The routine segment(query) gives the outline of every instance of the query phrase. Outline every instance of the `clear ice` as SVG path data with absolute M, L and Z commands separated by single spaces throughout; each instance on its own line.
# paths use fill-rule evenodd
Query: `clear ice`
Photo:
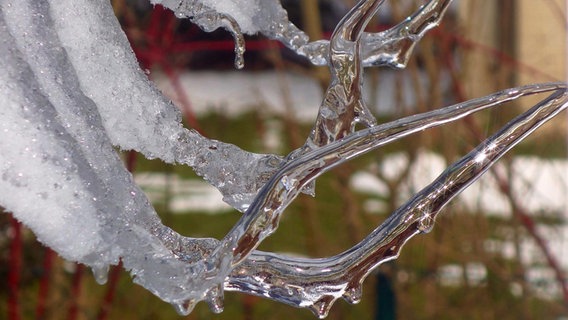
M 311 310 L 319 317 L 325 317 L 337 298 L 356 304 L 361 298 L 361 285 L 368 274 L 381 263 L 396 258 L 404 244 L 413 236 L 430 231 L 440 210 L 522 139 L 568 106 L 568 91 L 565 83 L 540 84 L 505 90 L 489 96 L 379 125 L 362 100 L 364 66 L 404 67 L 417 41 L 441 20 L 451 1 L 431 0 L 398 25 L 381 33 L 365 33 L 365 26 L 384 1 L 359 1 L 338 25 L 330 40 L 309 41 L 305 33 L 290 23 L 278 0 L 220 0 L 151 0 L 172 9 L 179 17 L 187 17 L 207 31 L 222 27 L 232 33 L 235 40 L 236 66 L 241 67 L 245 44 L 243 34 L 259 33 L 281 42 L 315 64 L 328 65 L 333 76 L 306 145 L 286 156 L 253 154 L 226 143 L 210 140 L 182 126 L 178 110 L 154 88 L 140 69 L 108 1 L 72 0 L 0 0 L 0 204 L 34 231 L 38 238 L 65 258 L 90 266 L 98 282 L 105 283 L 108 267 L 121 259 L 135 281 L 174 306 L 180 314 L 189 314 L 197 302 L 206 300 L 214 313 L 223 311 L 223 290 L 246 292 Z M 512 121 L 454 164 L 397 210 L 361 242 L 343 253 L 324 259 L 293 258 L 255 250 L 262 240 L 274 232 L 286 207 L 321 174 L 335 166 L 398 139 L 537 92 L 551 95 Z M 184 237 L 162 224 L 155 211 L 114 150 L 115 146 L 125 150 L 136 150 L 147 157 L 191 166 L 199 175 L 222 192 L 225 201 L 245 214 L 223 239 Z M 366 128 L 356 131 L 355 124 L 361 123 Z

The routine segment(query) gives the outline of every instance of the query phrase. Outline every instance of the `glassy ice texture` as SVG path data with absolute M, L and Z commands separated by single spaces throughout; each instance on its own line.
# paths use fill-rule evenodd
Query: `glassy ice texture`
M 240 68 L 242 64 L 242 55 L 245 49 L 242 34 L 253 34 L 260 33 L 272 39 L 278 40 L 289 48 L 306 57 L 315 65 L 327 65 L 329 61 L 329 41 L 321 40 L 309 41 L 309 36 L 289 21 L 286 13 L 278 0 L 225 0 L 221 1 L 213 0 L 150 0 L 155 4 L 160 4 L 174 11 L 178 17 L 187 17 L 206 31 L 210 31 L 223 27 L 233 34 L 235 41 L 235 65 Z M 366 66 L 389 66 L 397 68 L 404 68 L 416 44 L 428 30 L 438 25 L 452 0 L 431 0 L 418 9 L 416 13 L 396 26 L 386 31 L 375 33 L 362 33 L 362 64 Z M 375 9 L 384 1 L 360 1 L 357 6 L 366 7 L 372 4 Z
M 310 41 L 303 32 L 290 23 L 279 1 L 152 0 L 173 10 L 180 17 L 188 17 L 208 32 L 223 26 L 235 36 L 236 67 L 241 67 L 244 45 L 243 33 L 260 33 L 277 40 L 310 59 L 315 64 L 328 64 L 332 75 L 313 128 L 303 147 L 286 156 L 252 154 L 232 145 L 205 138 L 181 125 L 179 111 L 152 86 L 140 69 L 108 1 L 72 0 L 0 0 L 0 204 L 33 230 L 40 240 L 66 258 L 92 267 L 97 281 L 104 283 L 108 266 L 121 260 L 137 282 L 167 302 L 172 303 L 180 314 L 188 314 L 197 302 L 206 300 L 214 312 L 222 312 L 224 289 L 254 294 L 312 310 L 318 317 L 325 317 L 335 300 L 342 298 L 354 304 L 360 300 L 363 280 L 376 266 L 397 256 L 405 243 L 414 235 L 430 231 L 440 210 L 523 138 L 568 106 L 566 83 L 533 85 L 506 90 L 490 96 L 378 125 L 362 99 L 364 65 L 403 67 L 418 40 L 439 22 L 451 1 L 429 1 L 410 17 L 388 31 L 374 34 L 364 33 L 365 26 L 384 1 L 360 0 L 339 24 L 329 41 Z M 340 255 L 323 259 L 298 259 L 255 250 L 263 239 L 275 231 L 283 212 L 301 191 L 310 188 L 317 177 L 335 166 L 398 139 L 537 92 L 550 95 L 511 122 L 454 164 L 397 210 L 360 243 Z M 224 239 L 186 238 L 163 225 L 152 207 L 114 150 L 115 146 L 125 150 L 136 150 L 147 157 L 190 166 L 207 181 L 220 190 L 226 202 L 245 213 Z M 362 123 L 366 129 L 355 131 L 355 124 Z

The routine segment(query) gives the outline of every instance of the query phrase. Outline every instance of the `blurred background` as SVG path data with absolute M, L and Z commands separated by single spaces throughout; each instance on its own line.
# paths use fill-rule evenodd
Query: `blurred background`
M 383 265 L 366 279 L 362 303 L 354 306 L 338 300 L 327 319 L 568 319 L 568 115 L 564 112 L 511 151 L 495 168 L 446 208 L 430 234 L 417 236 L 407 244 L 398 260 Z M 151 6 L 147 0 L 112 0 L 115 11 L 145 72 L 182 111 L 185 124 L 211 138 L 233 143 L 249 151 L 285 155 L 305 142 L 330 77 L 326 67 L 314 67 L 276 42 L 257 36 L 248 37 L 244 70 L 233 70 L 233 39 L 224 29 L 206 34 L 187 20 L 180 20 L 161 6 Z M 443 107 L 511 87 L 537 82 L 566 81 L 568 72 L 566 2 L 562 0 L 455 0 L 441 25 L 424 36 L 406 70 L 366 69 L 365 88 L 366 100 L 380 122 Z M 286 212 L 277 232 L 260 245 L 262 250 L 314 257 L 336 255 L 362 240 L 397 207 L 441 173 L 446 166 L 461 157 L 518 114 L 538 100 L 525 98 L 459 121 L 405 138 L 337 168 L 317 180 L 316 199 L 302 194 Z M 134 283 L 122 268 L 111 268 L 108 284 L 99 286 L 87 268 L 63 260 L 37 242 L 33 234 L 5 213 L 0 220 L 0 318 L 19 319 L 179 319 L 173 308 Z M 241 214 L 222 203 L 216 190 L 206 184 L 187 167 L 167 165 L 130 152 L 124 154 L 125 163 L 154 204 L 164 223 L 185 236 L 223 238 Z M 225 311 L 217 316 L 201 303 L 186 319 L 316 319 L 310 312 L 248 295 L 225 292 Z M 335 25 L 355 1 L 329 0 L 282 0 L 291 20 L 314 39 L 329 38 Z M 373 32 L 389 29 L 417 9 L 424 1 L 388 0 L 367 29 Z

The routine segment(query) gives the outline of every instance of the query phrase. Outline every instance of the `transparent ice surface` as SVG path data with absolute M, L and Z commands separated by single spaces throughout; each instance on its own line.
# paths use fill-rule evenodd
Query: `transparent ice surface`
M 210 140 L 182 127 L 178 110 L 149 83 L 136 61 L 108 1 L 70 0 L 0 0 L 0 204 L 32 229 L 40 240 L 66 258 L 92 267 L 97 280 L 104 283 L 107 267 L 121 260 L 136 282 L 171 304 L 182 314 L 188 314 L 197 302 L 206 300 L 215 313 L 223 310 L 223 290 L 243 291 L 312 310 L 318 317 L 325 317 L 338 297 L 354 303 L 360 300 L 362 280 L 382 262 L 396 258 L 404 244 L 414 235 L 431 231 L 436 215 L 454 197 L 472 183 L 516 143 L 568 106 L 566 83 L 533 85 L 507 90 L 483 98 L 378 125 L 361 98 L 364 65 L 403 66 L 417 41 L 440 20 L 451 1 L 431 1 L 393 29 L 377 34 L 366 34 L 363 29 L 384 1 L 360 1 L 339 24 L 330 41 L 309 42 L 305 34 L 290 23 L 278 1 L 211 1 L 158 1 L 182 16 L 187 16 L 206 30 L 224 27 L 231 31 L 236 39 L 237 66 L 242 66 L 243 34 L 259 32 L 280 41 L 318 64 L 329 64 L 333 78 L 323 100 L 316 122 L 304 146 L 287 156 L 251 154 L 232 145 Z M 363 241 L 345 252 L 326 259 L 300 259 L 255 251 L 261 241 L 274 232 L 285 209 L 303 189 L 310 186 L 318 176 L 333 167 L 400 138 L 527 95 L 547 92 L 551 94 L 534 107 L 522 114 L 453 165 L 403 205 Z M 208 182 L 219 189 L 228 203 L 245 213 L 224 239 L 186 238 L 162 224 L 145 195 L 133 181 L 112 146 L 139 151 L 147 157 L 190 166 Z M 366 129 L 355 131 L 356 123 L 362 123 Z
M 277 40 L 299 54 L 305 56 L 315 65 L 328 65 L 330 41 L 319 39 L 310 41 L 306 33 L 299 29 L 289 21 L 286 13 L 278 0 L 200 0 L 150 0 L 155 4 L 160 4 L 174 11 L 178 17 L 187 17 L 206 31 L 210 31 L 223 27 L 233 34 L 235 41 L 235 64 L 238 68 L 242 67 L 242 55 L 245 49 L 242 34 L 262 34 L 272 39 Z M 438 25 L 452 0 L 431 0 L 418 9 L 416 13 L 391 29 L 376 33 L 365 33 L 361 34 L 362 66 L 388 66 L 396 68 L 404 68 L 415 46 L 428 30 Z M 360 1 L 357 6 L 372 6 L 377 8 L 385 1 Z

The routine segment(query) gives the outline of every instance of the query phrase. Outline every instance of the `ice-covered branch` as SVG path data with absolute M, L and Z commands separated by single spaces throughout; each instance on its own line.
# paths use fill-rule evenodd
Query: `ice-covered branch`
M 566 84 L 560 83 L 528 86 L 504 91 L 484 98 L 378 125 L 363 103 L 361 91 L 364 64 L 403 66 L 415 44 L 427 30 L 438 23 L 451 1 L 430 1 L 415 14 L 393 29 L 374 35 L 364 33 L 365 26 L 384 1 L 380 0 L 361 0 L 341 22 L 330 41 L 308 43 L 307 37 L 290 22 L 278 1 L 154 0 L 177 12 L 178 16 L 188 16 L 208 31 L 221 26 L 231 29 L 237 43 L 237 63 L 244 49 L 241 32 L 250 33 L 260 32 L 300 52 L 313 49 L 312 61 L 329 62 L 333 78 L 306 146 L 285 159 L 278 156 L 253 154 L 232 145 L 207 139 L 181 125 L 179 111 L 152 86 L 138 65 L 108 1 L 70 0 L 0 0 L 0 204 L 31 228 L 40 240 L 67 258 L 91 266 L 100 280 L 104 280 L 104 269 L 121 259 L 136 281 L 164 300 L 174 304 L 181 313 L 188 313 L 196 302 L 207 300 L 214 311 L 222 311 L 223 286 L 230 290 L 249 292 L 301 307 L 307 307 L 324 317 L 334 301 L 341 296 L 354 303 L 359 300 L 362 282 L 371 270 L 381 263 L 396 256 L 403 244 L 416 234 L 428 231 L 442 207 L 477 178 L 512 146 L 568 105 Z M 360 244 L 335 257 L 315 260 L 295 259 L 254 251 L 265 238 L 275 231 L 285 209 L 305 187 L 323 173 L 364 153 L 416 132 L 437 126 L 526 95 L 554 91 L 551 96 L 515 120 L 447 170 L 436 180 L 400 208 Z M 186 238 L 163 225 L 145 195 L 135 184 L 113 147 L 142 152 L 147 157 L 188 165 L 223 193 L 225 200 L 246 213 L 222 240 Z M 354 132 L 356 122 L 365 123 L 366 129 Z
M 356 123 L 362 123 L 367 126 L 375 125 L 376 120 L 366 105 L 363 98 L 363 67 L 361 59 L 361 38 L 367 24 L 383 2 L 378 0 L 360 1 L 338 24 L 330 40 L 329 65 L 331 77 L 331 82 L 326 91 L 313 128 L 302 152 L 315 147 L 323 146 L 346 136 L 354 131 Z
M 555 90 L 565 94 L 566 85 L 562 83 L 551 83 L 553 84 L 535 85 L 505 90 L 487 97 L 476 99 L 460 104 L 421 114 L 415 115 L 385 124 L 378 125 L 364 130 L 358 131 L 342 139 L 313 150 L 288 162 L 282 166 L 259 192 L 258 196 L 242 218 L 225 238 L 227 254 L 231 252 L 235 257 L 232 264 L 238 263 L 266 237 L 276 229 L 281 213 L 287 206 L 299 193 L 302 188 L 328 170 L 355 157 L 413 133 L 444 124 L 464 117 L 472 113 L 516 99 L 522 96 Z M 566 96 L 561 96 L 560 103 L 566 103 Z M 561 110 L 567 106 L 560 104 L 557 108 Z
M 205 0 L 150 0 L 155 4 L 160 4 L 172 10 L 180 17 L 187 17 L 200 26 L 205 30 L 211 30 L 223 26 L 232 33 L 236 40 L 235 44 L 236 60 L 244 50 L 244 43 L 238 27 L 246 34 L 252 34 L 261 33 L 269 38 L 277 40 L 297 53 L 306 57 L 315 65 L 327 65 L 329 61 L 330 40 L 319 40 L 310 42 L 308 36 L 289 21 L 287 14 L 278 0 L 265 0 L 261 1 L 249 0 L 242 1 L 234 0 L 219 1 Z M 396 68 L 404 68 L 415 46 L 427 31 L 438 25 L 453 0 L 430 0 L 412 15 L 391 29 L 377 33 L 364 33 L 362 44 L 362 66 L 388 66 Z M 364 26 L 368 23 L 361 19 L 354 24 L 360 24 L 360 32 L 364 31 Z M 378 7 L 368 12 L 374 12 L 383 1 L 375 1 Z M 227 24 L 220 24 L 222 20 L 231 22 Z
M 388 66 L 398 68 L 402 68 L 406 67 L 415 47 L 428 30 L 438 26 L 453 0 L 431 0 L 421 7 L 418 11 L 396 26 L 388 30 L 377 33 L 366 33 L 363 37 L 363 43 L 364 43 L 362 56 L 364 65 L 369 66 Z
M 362 52 L 361 54 L 363 66 L 388 66 L 394 68 L 404 68 L 412 54 L 415 47 L 428 30 L 438 26 L 453 0 L 430 0 L 413 14 L 397 25 L 385 31 L 374 33 L 363 33 L 361 44 Z M 318 41 L 310 42 L 298 48 L 293 48 L 298 53 L 305 56 L 315 65 L 328 65 L 329 45 L 328 41 L 322 40 Z
M 438 113 L 447 113 L 445 121 L 450 121 L 450 114 L 455 111 L 461 118 L 474 110 L 497 105 L 524 95 L 555 89 L 554 93 L 512 121 L 461 159 L 449 167 L 436 179 L 393 213 L 387 220 L 360 243 L 343 253 L 331 258 L 311 260 L 285 257 L 267 253 L 254 253 L 245 261 L 235 269 L 226 283 L 226 290 L 249 292 L 299 307 L 307 307 L 321 318 L 326 316 L 334 301 L 341 297 L 352 303 L 359 302 L 362 292 L 361 285 L 368 274 L 381 263 L 396 258 L 404 244 L 415 235 L 430 231 L 434 224 L 435 218 L 446 204 L 476 180 L 510 149 L 547 121 L 568 107 L 568 90 L 565 84 L 560 83 L 543 86 L 535 86 L 508 90 L 496 95 L 470 101 L 464 104 L 474 108 L 468 111 L 463 104 L 439 110 Z M 412 121 L 404 120 L 393 127 L 413 127 Z M 346 139 L 333 144 L 350 145 Z M 424 114 L 424 119 L 434 120 L 434 116 Z M 358 149 L 353 143 L 347 150 Z M 255 270 L 253 274 L 249 273 L 253 265 Z M 375 141 L 380 144 L 380 139 Z
M 404 243 L 417 233 L 429 231 L 433 226 L 435 217 L 447 203 L 477 179 L 499 158 L 539 126 L 568 107 L 568 90 L 563 82 L 510 89 L 482 98 L 422 114 L 416 115 L 356 132 L 345 138 L 303 154 L 287 163 L 275 174 L 259 193 L 258 197 L 228 235 L 203 257 L 208 269 L 194 269 L 193 277 L 201 279 L 200 284 L 205 288 L 215 288 L 226 278 L 226 289 L 252 293 L 301 307 L 308 307 L 320 317 L 324 317 L 335 300 L 342 297 L 353 303 L 360 299 L 361 284 L 370 271 L 383 262 L 395 258 Z M 290 258 L 253 251 L 266 237 L 276 230 L 282 213 L 306 185 L 328 170 L 357 156 L 413 133 L 460 119 L 474 112 L 497 106 L 523 96 L 555 90 L 550 97 L 513 121 L 466 156 L 451 166 L 437 179 L 396 211 L 393 215 L 362 242 L 346 252 L 333 258 L 311 260 Z M 188 313 L 199 300 L 193 296 L 178 304 L 182 313 Z

